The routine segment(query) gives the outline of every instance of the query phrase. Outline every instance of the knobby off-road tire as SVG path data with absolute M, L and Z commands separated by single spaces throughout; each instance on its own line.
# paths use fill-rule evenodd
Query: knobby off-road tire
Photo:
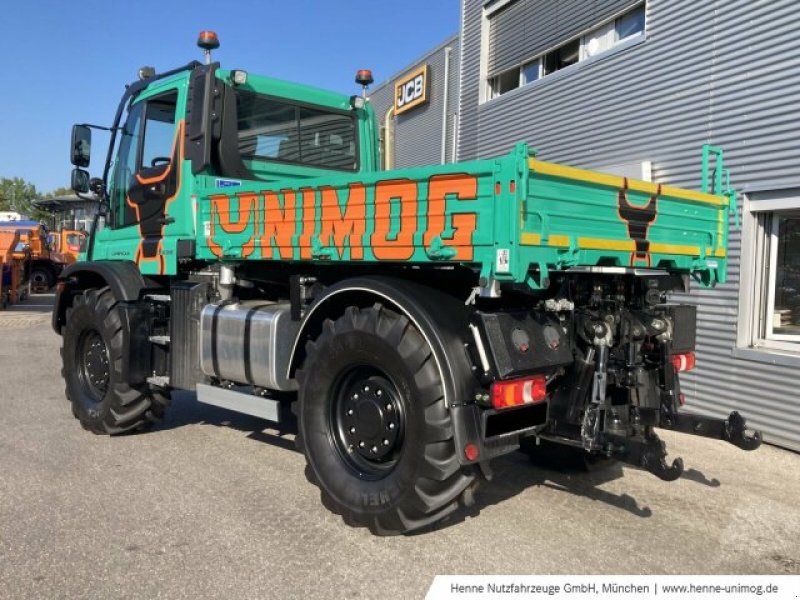
M 74 415 L 85 429 L 97 434 L 117 434 L 149 428 L 161 418 L 169 402 L 169 394 L 165 391 L 134 387 L 122 380 L 121 373 L 123 357 L 123 322 L 112 292 L 107 287 L 97 290 L 88 290 L 75 297 L 72 306 L 67 309 L 62 342 L 62 375 L 65 379 L 67 399 L 71 402 Z
M 472 490 L 476 477 L 474 467 L 464 469 L 458 464 L 449 410 L 445 407 L 443 381 L 432 350 L 421 334 L 407 318 L 379 305 L 362 309 L 350 307 L 341 318 L 325 321 L 321 335 L 306 346 L 307 357 L 297 376 L 300 386 L 296 410 L 298 417 L 297 445 L 307 458 L 306 475 L 320 489 L 324 506 L 341 515 L 349 526 L 365 526 L 378 536 L 408 532 L 435 523 L 457 509 L 466 490 Z

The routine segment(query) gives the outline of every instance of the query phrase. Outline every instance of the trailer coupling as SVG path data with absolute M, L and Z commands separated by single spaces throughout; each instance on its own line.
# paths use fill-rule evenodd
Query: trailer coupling
M 682 458 L 675 458 L 670 465 L 666 460 L 667 455 L 665 443 L 657 436 L 652 427 L 648 427 L 643 437 L 628 438 L 610 434 L 601 434 L 602 438 L 601 446 L 607 455 L 628 464 L 643 468 L 665 481 L 673 481 L 679 478 L 685 469 Z M 745 420 L 738 412 L 733 411 L 726 420 L 688 414 L 673 414 L 661 420 L 660 427 L 693 435 L 724 440 L 746 451 L 756 450 L 762 444 L 762 434 L 758 430 L 748 434 Z
M 661 428 L 727 441 L 743 450 L 750 451 L 757 449 L 762 444 L 762 434 L 758 430 L 748 435 L 746 421 L 738 412 L 733 411 L 726 420 L 690 414 L 682 414 L 674 413 L 667 415 L 663 415 L 660 424 Z

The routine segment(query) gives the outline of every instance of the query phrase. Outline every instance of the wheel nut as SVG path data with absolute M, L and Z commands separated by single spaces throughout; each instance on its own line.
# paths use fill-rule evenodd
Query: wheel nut
M 378 448 L 376 447 L 378 446 L 372 446 L 371 450 L 373 453 L 377 453 Z
M 390 443 L 389 440 L 385 439 L 383 441 L 383 445 L 385 446 L 389 446 Z
M 355 427 L 351 427 L 349 431 L 352 434 L 354 434 L 356 431 Z
M 353 395 L 353 399 L 355 400 L 359 399 L 357 398 L 359 397 L 357 393 L 354 393 Z
M 395 424 L 393 423 L 389 423 L 388 428 L 391 430 L 395 429 Z
M 360 441 L 358 445 L 359 445 L 360 448 L 364 448 L 365 446 L 365 442 L 361 441 Z
M 370 389 L 369 386 L 364 386 L 363 391 L 365 392 L 369 392 Z
M 352 416 L 354 413 L 353 409 L 349 409 L 351 410 L 348 410 L 347 414 L 350 416 Z
M 380 389 L 376 391 L 377 396 L 382 396 L 382 389 L 381 391 Z

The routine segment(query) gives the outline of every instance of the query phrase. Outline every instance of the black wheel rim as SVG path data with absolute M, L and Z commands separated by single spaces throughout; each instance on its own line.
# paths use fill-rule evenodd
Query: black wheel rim
M 96 405 L 102 401 L 108 389 L 110 379 L 109 356 L 107 347 L 98 330 L 90 329 L 83 332 L 78 345 L 79 352 L 77 357 L 78 363 L 78 374 L 81 386 L 85 392 L 84 397 L 89 405 Z
M 338 385 L 334 385 L 331 399 L 330 426 L 333 446 L 351 471 L 362 479 L 375 480 L 387 476 L 394 468 L 401 456 L 405 431 L 406 412 L 402 394 L 387 376 L 375 368 L 364 366 L 349 368 L 340 378 Z
M 47 275 L 43 272 L 39 270 L 35 270 L 32 274 L 31 278 L 34 285 L 39 286 L 43 286 L 48 284 L 48 279 Z

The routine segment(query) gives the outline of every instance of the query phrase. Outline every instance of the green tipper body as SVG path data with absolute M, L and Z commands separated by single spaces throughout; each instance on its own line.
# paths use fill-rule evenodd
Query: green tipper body
M 352 109 L 348 97 L 312 88 L 250 75 L 245 88 L 249 91 L 357 113 L 360 162 L 356 172 L 343 172 L 289 165 L 245 164 L 259 179 L 228 179 L 207 171 L 194 175 L 183 151 L 188 72 L 155 83 L 135 100 L 141 102 L 170 90 L 178 90 L 174 159 L 178 177 L 176 193 L 166 201 L 165 216 L 159 218 L 160 227 L 132 225 L 98 231 L 92 259 L 134 260 L 144 274 L 176 275 L 179 260 L 336 262 L 461 264 L 470 266 L 487 281 L 523 283 L 534 289 L 545 286 L 549 271 L 580 267 L 637 267 L 691 274 L 704 285 L 726 281 L 728 216 L 735 193 L 722 190 L 722 151 L 709 147 L 704 152 L 703 193 L 541 162 L 523 143 L 501 158 L 389 171 L 379 171 L 374 118 L 371 108 Z M 711 157 L 715 157 L 715 193 L 709 193 Z M 218 77 L 229 82 L 229 72 L 218 71 Z

